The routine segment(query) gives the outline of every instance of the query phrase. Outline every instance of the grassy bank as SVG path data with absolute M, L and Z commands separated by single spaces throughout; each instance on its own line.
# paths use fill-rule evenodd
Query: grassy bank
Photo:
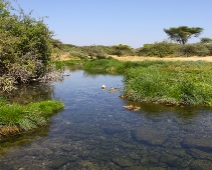
M 15 104 L 9 105 L 6 101 L 2 100 L 0 100 L 0 138 L 6 136 L 21 133 L 19 132 L 30 130 L 42 125 L 46 124 L 49 117 L 54 113 L 55 113 L 64 108 L 64 106 L 61 102 L 57 101 L 46 101 L 34 103 L 23 106 L 24 105 Z
M 145 67 L 139 67 L 128 70 L 126 74 L 124 79 L 125 85 L 124 94 L 128 99 L 136 101 L 154 102 L 167 104 L 170 105 L 203 105 L 212 106 L 212 64 L 205 62 L 201 61 L 191 62 L 163 62 L 149 62 L 149 66 L 147 63 Z
M 153 61 L 143 61 L 139 62 L 121 61 L 115 60 L 113 57 L 108 59 L 94 60 L 85 60 L 81 62 L 82 68 L 86 71 L 94 73 L 103 73 L 124 74 L 125 78 L 124 79 L 125 86 L 123 94 L 127 99 L 137 101 L 146 102 L 150 102 L 163 103 L 169 105 L 203 105 L 212 106 L 212 63 L 208 62 L 200 61 L 163 61 L 159 60 Z M 70 61 L 68 62 L 63 62 L 63 64 L 68 63 L 66 64 L 71 65 L 74 63 Z

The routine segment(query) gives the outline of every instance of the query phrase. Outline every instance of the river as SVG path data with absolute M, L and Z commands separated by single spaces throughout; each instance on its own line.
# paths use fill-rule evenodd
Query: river
M 144 103 L 142 104 L 128 101 L 119 97 L 124 86 L 123 81 L 123 76 L 111 75 L 92 75 L 80 70 L 71 71 L 66 69 L 65 73 L 64 80 L 50 85 L 40 85 L 26 88 L 16 97 L 12 96 L 12 100 L 20 100 L 26 103 L 33 99 L 37 101 L 50 98 L 61 100 L 65 105 L 65 109 L 59 113 L 52 116 L 48 124 L 35 130 L 13 137 L 9 137 L 5 140 L 1 141 L 0 154 L 0 169 L 11 170 L 38 170 L 48 170 L 53 169 L 70 170 L 118 170 L 173 169 L 190 169 L 192 170 L 211 169 L 212 165 L 212 109 L 204 107 L 176 107 Z M 128 110 L 122 107 L 131 104 L 141 107 L 139 111 Z M 110 88 L 118 88 L 118 91 L 112 93 L 108 92 Z M 102 84 L 108 87 L 104 90 L 101 88 Z

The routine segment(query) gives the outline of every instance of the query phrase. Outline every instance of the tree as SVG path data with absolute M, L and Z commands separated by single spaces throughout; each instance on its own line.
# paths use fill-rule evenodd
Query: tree
M 208 44 L 212 43 L 212 39 L 210 38 L 201 38 L 200 42 L 203 43 Z
M 187 43 L 188 39 L 190 39 L 192 36 L 197 37 L 200 35 L 203 30 L 203 28 L 197 27 L 192 27 L 190 28 L 186 26 L 181 26 L 177 27 L 172 27 L 168 29 L 164 29 L 164 32 L 168 35 L 170 39 L 178 43 L 183 44 L 183 45 Z

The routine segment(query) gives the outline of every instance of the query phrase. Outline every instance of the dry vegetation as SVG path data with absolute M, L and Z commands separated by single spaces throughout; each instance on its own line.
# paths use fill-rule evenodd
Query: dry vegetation
M 160 61 L 196 61 L 200 60 L 203 61 L 212 62 L 212 56 L 200 57 L 196 56 L 190 57 L 167 57 L 163 58 L 155 57 L 151 57 L 135 56 L 125 56 L 121 57 L 114 55 L 109 55 L 112 57 L 120 61 L 142 61 L 146 60 L 153 61 L 159 60 Z M 57 56 L 52 57 L 53 60 L 61 61 L 74 60 L 79 59 L 79 58 L 74 57 L 67 53 L 62 54 Z
M 142 61 L 146 60 L 153 61 L 159 60 L 160 61 L 196 61 L 200 60 L 203 61 L 212 62 L 212 56 L 200 57 L 195 56 L 191 57 L 178 57 L 170 58 L 166 57 L 168 58 L 151 57 L 134 56 L 123 56 L 125 57 L 111 56 L 114 58 L 121 61 Z

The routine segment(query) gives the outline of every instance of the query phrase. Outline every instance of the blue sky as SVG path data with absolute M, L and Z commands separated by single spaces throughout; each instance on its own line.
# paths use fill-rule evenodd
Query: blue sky
M 137 48 L 143 46 L 143 44 L 150 43 L 159 42 L 167 39 L 167 35 L 163 31 L 164 28 L 176 27 L 185 25 L 191 27 L 202 27 L 204 30 L 200 37 L 207 37 L 212 38 L 212 25 L 211 21 L 212 15 L 212 0 L 59 0 L 18 0 L 18 2 L 23 9 L 27 12 L 34 10 L 33 16 L 37 17 L 48 16 L 45 22 L 48 25 L 49 29 L 54 31 L 56 35 L 54 38 L 60 40 L 64 43 L 72 44 L 80 46 L 87 45 L 110 45 L 127 44 L 133 48 Z M 188 43 L 198 42 L 200 38 L 192 38 Z

